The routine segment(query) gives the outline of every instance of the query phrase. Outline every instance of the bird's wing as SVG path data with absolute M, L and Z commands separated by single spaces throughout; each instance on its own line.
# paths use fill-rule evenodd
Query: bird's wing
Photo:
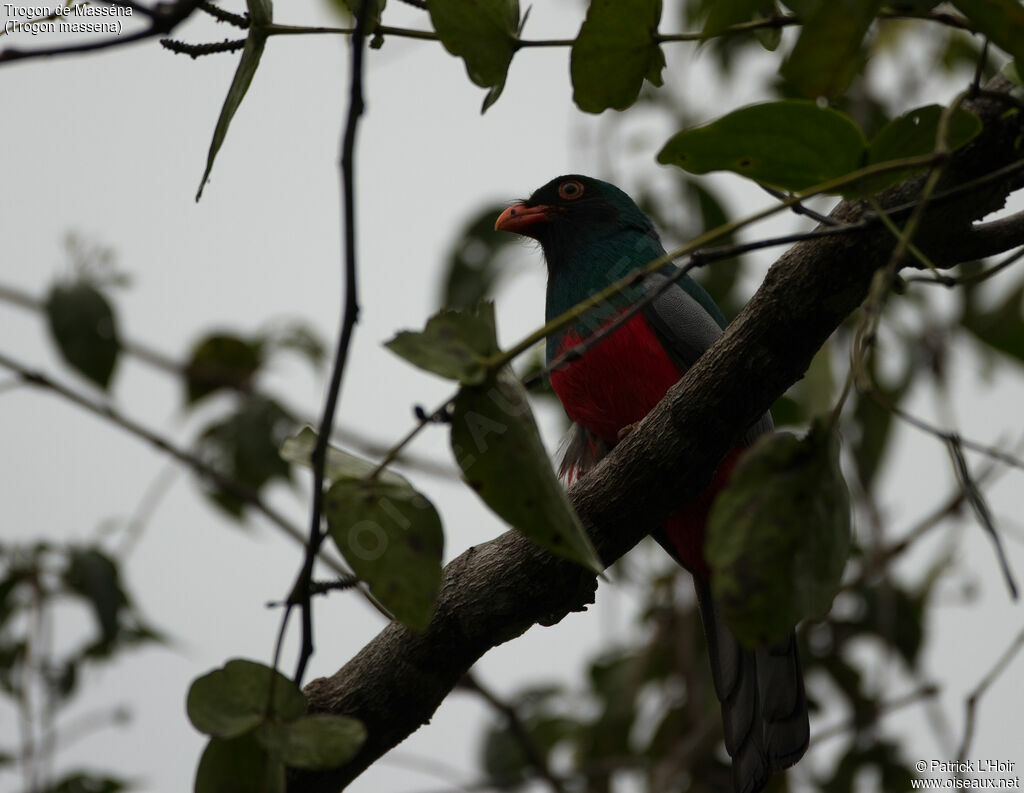
M 667 352 L 681 370 L 686 371 L 724 332 L 716 318 L 695 298 L 677 283 L 665 287 L 666 275 L 655 273 L 645 279 L 644 286 L 648 293 L 660 292 L 643 310 L 644 314 Z M 766 412 L 745 434 L 743 440 L 744 445 L 750 445 L 758 436 L 772 431 L 774 427 L 770 414 Z
M 648 296 L 655 295 L 650 303 L 644 307 L 643 312 L 669 354 L 682 371 L 686 371 L 722 334 L 723 330 L 717 319 L 695 298 L 678 283 L 666 286 L 667 276 L 655 272 L 644 280 L 644 290 Z

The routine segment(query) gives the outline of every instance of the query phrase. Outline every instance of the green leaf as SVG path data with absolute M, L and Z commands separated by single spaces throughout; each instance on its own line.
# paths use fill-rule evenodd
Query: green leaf
M 123 790 L 129 789 L 132 785 L 122 779 L 108 776 L 101 776 L 93 773 L 73 772 L 62 777 L 59 781 L 55 782 L 43 789 L 41 793 L 118 793 Z
M 662 8 L 662 0 L 591 0 L 587 16 L 571 49 L 571 74 L 574 91 L 573 100 L 582 111 L 599 113 L 609 108 L 622 110 L 635 103 L 645 78 L 656 86 L 662 85 L 661 73 L 665 65 L 665 58 L 656 39 Z
M 252 733 L 228 740 L 212 738 L 203 753 L 197 770 L 194 793 L 285 793 L 285 767 L 277 758 L 271 757 L 256 739 Z
M 262 335 L 256 344 L 269 350 L 285 350 L 297 353 L 306 359 L 315 371 L 319 372 L 326 358 L 326 349 L 323 341 L 313 327 L 301 321 L 291 321 L 274 327 Z
M 705 126 L 681 131 L 668 141 L 658 155 L 658 162 L 676 165 L 691 173 L 701 174 L 717 170 L 729 170 L 762 183 L 786 190 L 801 190 L 858 169 L 864 157 L 865 141 L 861 131 L 851 119 L 842 113 L 803 100 L 787 100 L 750 106 L 733 112 Z
M 716 0 L 709 4 L 708 14 L 702 32 L 705 37 L 717 36 L 726 28 L 749 21 L 755 18 L 769 16 L 773 9 L 773 4 L 764 0 Z
M 372 592 L 395 617 L 413 630 L 423 631 L 431 621 L 441 581 L 441 564 L 444 538 L 441 520 L 431 502 L 406 484 L 398 485 L 374 479 L 358 481 L 345 479 L 335 482 L 328 491 L 325 502 L 325 512 L 331 537 L 355 574 L 368 584 Z
M 495 513 L 538 545 L 600 573 L 603 567 L 553 471 L 542 443 L 522 385 L 505 369 L 482 384 L 461 387 L 454 404 L 451 435 L 452 449 L 466 481 Z
M 885 125 L 871 141 L 868 148 L 867 164 L 872 165 L 912 157 L 926 155 L 935 151 L 940 121 L 944 108 L 938 105 L 930 105 L 910 111 Z M 974 113 L 958 108 L 951 114 L 946 131 L 946 143 L 949 151 L 954 151 L 975 137 L 982 129 L 981 121 Z M 849 195 L 870 195 L 905 179 L 912 170 L 890 172 L 856 182 L 851 191 L 843 191 Z
M 288 766 L 313 770 L 334 768 L 348 762 L 358 751 L 366 740 L 366 730 L 362 723 L 354 718 L 324 714 L 313 714 L 287 723 L 266 722 L 257 730 L 256 737 L 268 752 Z
M 495 219 L 505 207 L 498 205 L 485 207 L 467 223 L 448 255 L 446 271 L 443 277 L 444 291 L 442 299 L 443 307 L 451 309 L 468 309 L 491 296 L 496 281 L 507 271 L 500 266 L 500 254 L 517 241 L 513 235 L 494 230 Z
M 973 289 L 966 290 L 964 308 L 960 321 L 961 325 L 985 345 L 1013 359 L 1019 364 L 1024 363 L 1024 280 L 1015 287 L 1006 291 L 1005 296 L 999 303 L 990 309 L 984 310 L 977 307 L 977 296 Z
M 1017 0 L 953 0 L 953 5 L 961 11 L 977 29 L 994 43 L 1012 56 L 1018 64 L 1024 63 L 1024 6 Z
M 295 683 L 280 673 L 262 664 L 242 659 L 234 659 L 227 662 L 223 668 L 214 670 L 194 680 L 187 696 L 187 712 L 190 720 L 197 730 L 213 737 L 227 739 L 242 735 L 273 717 L 286 721 L 297 719 L 306 712 L 306 699 Z M 269 706 L 273 680 L 273 705 Z
M 1017 61 L 1012 61 L 1007 63 L 1006 63 L 1000 71 L 1001 75 L 1019 87 L 1024 87 L 1024 78 L 1017 67 Z M 1022 59 L 1021 63 L 1024 63 Z
M 245 400 L 235 413 L 206 427 L 197 443 L 196 452 L 203 461 L 227 478 L 253 491 L 257 491 L 273 479 L 289 480 L 290 466 L 278 453 L 286 437 L 293 431 L 295 422 L 288 412 L 275 401 L 266 397 L 254 395 Z M 220 488 L 214 483 L 210 483 L 210 493 L 217 504 L 233 515 L 240 515 L 245 502 L 233 494 Z
M 115 640 L 119 631 L 119 619 L 122 609 L 129 603 L 120 583 L 118 569 L 115 562 L 96 548 L 73 549 L 69 552 L 68 565 L 61 576 L 66 587 L 86 600 L 92 609 L 99 626 L 102 644 L 109 645 Z
M 263 357 L 261 345 L 227 333 L 213 333 L 200 340 L 193 348 L 188 362 L 185 367 L 187 402 L 190 406 L 205 397 L 222 389 L 245 390 L 251 383 L 251 379 L 261 366 Z
M 738 463 L 726 488 L 716 497 L 709 519 L 705 553 L 714 574 L 711 586 L 725 618 L 740 641 L 748 645 L 771 644 L 783 638 L 802 619 L 820 616 L 830 608 L 848 555 L 850 540 L 850 501 L 839 465 L 839 435 L 818 420 L 803 440 L 784 432 L 761 437 Z
M 872 140 L 868 149 L 868 163 L 872 164 L 928 154 L 935 150 L 940 122 L 944 108 L 938 105 L 930 105 L 909 111 L 888 123 Z M 946 131 L 946 143 L 950 151 L 954 151 L 975 137 L 982 129 L 981 121 L 974 113 L 958 108 L 950 116 Z
M 204 188 L 208 181 L 215 158 L 225 138 L 232 119 L 249 88 L 257 69 L 268 37 L 264 27 L 272 22 L 272 5 L 270 0 L 247 0 L 249 15 L 252 22 L 240 60 L 220 113 L 211 142 L 206 165 L 196 196 L 196 202 L 200 200 Z
M 451 54 L 463 58 L 469 77 L 476 85 L 492 89 L 485 100 L 483 111 L 496 101 L 504 85 L 511 60 L 517 48 L 517 35 L 519 28 L 519 0 L 428 0 L 427 5 L 434 28 L 444 46 Z
M 368 33 L 373 31 L 380 23 L 382 13 L 386 4 L 386 0 L 371 0 L 370 6 L 367 12 L 367 18 L 365 22 L 365 29 Z M 338 8 L 353 25 L 358 17 L 363 0 L 332 0 L 332 4 L 338 7 Z
M 91 285 L 83 281 L 55 285 L 51 290 L 45 306 L 51 333 L 65 361 L 80 373 L 104 389 L 108 387 L 121 347 L 112 308 L 104 296 Z
M 782 67 L 782 75 L 804 96 L 810 98 L 826 97 L 833 98 L 843 93 L 864 61 L 864 56 L 861 51 L 861 43 L 882 4 L 881 0 L 830 0 L 820 4 L 805 22 L 799 38 L 790 56 Z
M 443 310 L 429 319 L 423 332 L 403 331 L 385 345 L 396 354 L 425 370 L 465 384 L 478 384 L 487 376 L 487 360 L 498 351 L 495 329 L 493 303 L 485 302 L 478 305 L 474 310 L 456 311 Z

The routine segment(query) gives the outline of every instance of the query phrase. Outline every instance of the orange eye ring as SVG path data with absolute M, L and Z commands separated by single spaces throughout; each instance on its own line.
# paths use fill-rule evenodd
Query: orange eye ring
M 584 187 L 582 183 L 577 180 L 567 180 L 559 185 L 558 190 L 558 194 L 561 199 L 569 201 L 575 200 L 581 197 L 584 191 Z

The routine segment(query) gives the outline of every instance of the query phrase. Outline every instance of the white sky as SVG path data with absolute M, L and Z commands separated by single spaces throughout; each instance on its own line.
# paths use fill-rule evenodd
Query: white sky
M 301 316 L 332 340 L 341 312 L 337 151 L 348 83 L 346 46 L 334 37 L 272 38 L 256 79 L 232 126 L 200 205 L 193 201 L 214 124 L 237 61 L 236 54 L 189 60 L 149 44 L 69 59 L 8 65 L 0 69 L 0 236 L 0 281 L 40 296 L 67 266 L 61 240 L 69 229 L 112 247 L 133 285 L 115 296 L 123 335 L 180 357 L 199 334 L 216 327 L 255 332 L 267 319 Z M 368 113 L 361 127 L 358 153 L 361 317 L 338 420 L 389 441 L 409 427 L 411 403 L 436 404 L 448 386 L 409 367 L 379 346 L 399 329 L 420 326 L 435 308 L 444 252 L 465 220 L 484 202 L 522 197 L 558 173 L 602 169 L 590 143 L 608 131 L 608 118 L 587 117 L 572 108 L 567 50 L 530 50 L 516 56 L 503 97 L 483 118 L 478 113 L 484 92 L 469 83 L 462 64 L 435 43 L 392 40 L 368 57 Z M 256 517 L 248 530 L 226 525 L 183 475 L 164 499 L 125 567 L 128 586 L 146 615 L 175 639 L 173 645 L 129 654 L 114 667 L 88 671 L 75 715 L 122 702 L 133 709 L 131 725 L 98 731 L 61 752 L 60 766 L 106 768 L 136 780 L 145 793 L 189 790 L 204 740 L 184 718 L 184 697 L 191 679 L 234 656 L 269 660 L 280 615 L 263 604 L 284 596 L 300 563 L 300 550 Z M 92 538 L 102 522 L 128 516 L 167 461 L 142 443 L 52 396 L 23 387 L 0 394 L 0 461 L 4 540 Z M 942 587 L 944 605 L 934 611 L 928 669 L 944 685 L 943 703 L 959 738 L 964 694 L 975 685 L 1024 623 L 1020 607 L 1009 603 L 988 543 L 974 524 L 968 524 L 953 578 Z M 540 678 L 580 683 L 584 660 L 629 634 L 635 602 L 629 591 L 604 584 L 597 607 L 492 651 L 476 671 L 502 694 Z M 449 783 L 477 780 L 475 738 L 487 712 L 475 700 L 457 693 L 441 708 L 433 722 L 358 779 L 351 790 L 383 793 L 443 788 L 445 781 L 396 764 L 400 758 L 429 757 L 457 770 Z M 1024 389 L 1018 369 L 985 381 L 970 351 L 957 349 L 955 397 L 963 434 L 987 442 L 1013 437 Z M 903 431 L 898 459 L 884 471 L 888 493 L 900 495 L 892 524 L 906 528 L 950 487 L 946 453 L 931 439 Z M 184 440 L 202 423 L 182 415 L 176 382 L 126 359 L 114 377 L 114 402 L 129 415 Z M 332 673 L 380 629 L 379 618 L 354 597 L 334 595 L 317 603 L 317 649 L 307 679 Z M 1017 724 L 1024 659 L 1019 659 L 984 699 L 972 756 L 1024 763 L 1024 730 Z M 445 521 L 448 559 L 503 529 L 462 486 L 419 475 L 414 480 L 439 506 Z M 544 275 L 538 253 L 526 246 L 498 304 L 500 339 L 507 344 L 541 323 Z M 41 318 L 0 303 L 1 349 L 87 392 L 90 388 L 56 360 Z M 672 53 L 667 81 L 699 92 L 704 106 L 722 110 L 762 96 L 756 83 L 728 104 L 707 86 L 705 69 L 680 47 Z M 583 15 L 579 4 L 536 3 L 526 30 L 527 37 L 572 37 Z M 934 742 L 927 712 L 915 707 L 886 722 L 914 748 L 907 760 L 949 759 Z M 301 364 L 281 363 L 272 381 L 298 409 L 319 413 L 322 386 Z M 992 497 L 997 514 L 1009 519 L 1006 545 L 1022 577 L 1020 474 L 1009 473 Z M 661 170 L 646 151 L 627 152 L 615 175 L 626 188 Z M 336 22 L 315 0 L 278 5 L 278 21 L 299 24 Z M 874 657 L 872 683 L 897 696 L 911 687 L 895 667 Z M 716 177 L 742 209 L 761 207 L 767 197 L 733 177 Z M 304 526 L 302 490 L 275 489 L 272 501 Z M 902 569 L 916 579 L 942 546 L 938 538 L 911 555 Z M 192 23 L 176 37 L 205 40 L 233 35 L 226 27 Z M 445 433 L 436 429 L 415 445 L 416 451 L 447 460 Z M 425 15 L 395 2 L 387 23 L 427 27 Z M 13 711 L 0 709 L 0 737 L 9 749 L 17 733 Z M 954 598 L 959 584 L 976 586 L 979 599 L 965 607 Z M 554 414 L 540 417 L 553 444 L 557 427 Z M 0 773 L 0 790 L 19 787 L 16 776 Z M 914 407 L 928 414 L 933 402 L 923 394 Z M 841 720 L 831 713 L 816 727 Z

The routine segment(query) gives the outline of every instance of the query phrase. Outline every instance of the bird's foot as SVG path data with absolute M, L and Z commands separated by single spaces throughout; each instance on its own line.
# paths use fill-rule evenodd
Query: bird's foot
M 634 422 L 623 427 L 618 431 L 617 436 L 617 440 L 621 442 L 623 440 L 632 433 L 635 428 L 641 423 L 639 422 Z

